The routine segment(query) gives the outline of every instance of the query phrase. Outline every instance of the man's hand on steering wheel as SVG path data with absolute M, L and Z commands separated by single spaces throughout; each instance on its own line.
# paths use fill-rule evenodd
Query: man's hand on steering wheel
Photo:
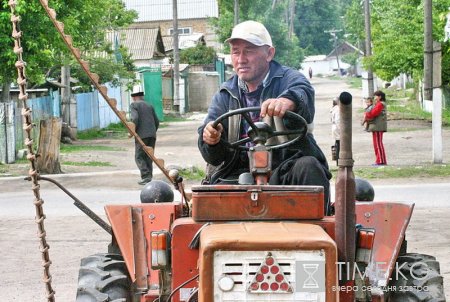
M 223 125 L 219 123 L 214 129 L 213 125 L 214 121 L 210 121 L 205 127 L 203 131 L 203 140 L 206 144 L 211 145 L 216 145 L 220 140 L 223 129 Z
M 295 112 L 296 107 L 295 103 L 291 100 L 286 98 L 280 97 L 282 98 L 271 98 L 264 101 L 261 106 L 261 112 L 260 114 L 263 119 L 266 115 L 270 116 L 274 116 L 283 117 L 287 110 Z
M 255 144 L 265 144 L 269 138 L 280 136 L 291 135 L 293 139 L 284 142 L 267 146 L 267 150 L 285 148 L 289 146 L 305 136 L 307 132 L 307 122 L 303 117 L 291 111 L 286 111 L 282 119 L 291 119 L 295 120 L 299 123 L 296 129 L 287 129 L 277 130 L 265 122 L 253 122 L 247 112 L 261 112 L 261 107 L 247 107 L 229 111 L 220 116 L 213 122 L 209 122 L 205 127 L 203 131 L 203 141 L 209 145 L 215 145 L 221 141 L 227 146 L 231 148 L 245 150 L 250 150 L 246 143 L 251 142 Z M 223 129 L 221 122 L 225 119 L 235 115 L 240 115 L 248 122 L 249 126 L 248 136 L 246 137 L 231 143 L 225 140 L 221 139 L 221 133 Z
M 286 98 L 271 98 L 264 101 L 261 106 L 261 110 L 260 115 L 262 118 L 266 116 L 278 116 L 282 118 L 285 115 L 286 111 L 295 111 L 296 107 L 295 103 L 291 100 Z M 220 140 L 223 129 L 223 125 L 219 123 L 215 129 L 213 126 L 213 122 L 209 122 L 205 127 L 203 131 L 203 140 L 206 144 L 211 145 L 216 145 Z

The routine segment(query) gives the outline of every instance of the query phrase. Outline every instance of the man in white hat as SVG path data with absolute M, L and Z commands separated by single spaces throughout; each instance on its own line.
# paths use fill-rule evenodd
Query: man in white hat
M 130 105 L 131 122 L 135 124 L 135 130 L 147 147 L 148 146 L 155 148 L 156 139 L 156 135 L 159 125 L 159 120 L 153 107 L 144 101 L 144 92 L 135 92 L 131 94 L 133 101 Z M 137 183 L 143 185 L 144 185 L 152 180 L 153 174 L 153 162 L 149 156 L 145 152 L 143 148 L 137 140 L 135 140 L 135 162 L 140 171 L 141 180 Z
M 246 21 L 234 26 L 231 37 L 226 40 L 230 45 L 232 65 L 236 74 L 222 85 L 218 92 L 214 95 L 204 123 L 199 129 L 199 138 L 198 143 L 201 154 L 209 165 L 206 182 L 213 183 L 236 181 L 240 174 L 249 170 L 248 158 L 245 152 L 228 149 L 220 138 L 233 142 L 243 138 L 247 135 L 248 123 L 243 119 L 226 119 L 215 128 L 211 125 L 215 119 L 228 111 L 244 107 L 261 106 L 260 112 L 250 113 L 250 117 L 255 121 L 266 116 L 273 117 L 282 117 L 288 109 L 299 114 L 312 126 L 315 112 L 314 97 L 314 90 L 307 79 L 298 71 L 282 65 L 274 61 L 275 51 L 270 34 L 262 23 L 252 21 Z M 272 173 L 269 184 L 296 185 L 319 185 L 324 187 L 327 205 L 329 196 L 329 180 L 331 176 L 325 156 L 318 146 L 313 137 L 312 133 L 308 133 L 304 138 L 285 150 L 273 150 Z

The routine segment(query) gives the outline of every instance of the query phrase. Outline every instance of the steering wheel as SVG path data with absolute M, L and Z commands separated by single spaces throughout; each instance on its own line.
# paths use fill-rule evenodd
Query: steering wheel
M 265 145 L 268 139 L 274 137 L 285 135 L 295 135 L 295 137 L 286 142 L 273 145 L 266 147 L 268 151 L 288 147 L 305 136 L 307 132 L 307 122 L 303 117 L 291 111 L 287 111 L 283 117 L 283 120 L 290 119 L 299 122 L 299 128 L 294 130 L 275 131 L 271 126 L 264 122 L 253 122 L 248 113 L 251 112 L 258 112 L 262 109 L 259 107 L 249 107 L 245 108 L 242 108 L 230 111 L 220 116 L 214 121 L 212 126 L 215 128 L 225 119 L 231 116 L 240 115 L 248 122 L 249 126 L 248 137 L 232 143 L 222 139 L 222 142 L 229 147 L 234 149 L 249 150 L 250 148 L 244 144 L 251 142 L 255 144 L 261 144 Z

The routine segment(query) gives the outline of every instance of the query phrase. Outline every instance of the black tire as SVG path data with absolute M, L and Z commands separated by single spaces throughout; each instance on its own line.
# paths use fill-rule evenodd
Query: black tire
M 398 257 L 397 261 L 398 265 L 398 271 L 397 273 L 395 267 L 391 277 L 392 278 L 387 289 L 390 302 L 445 302 L 445 298 L 443 284 L 443 278 L 440 273 L 440 266 L 435 257 L 422 254 L 408 253 Z
M 82 259 L 79 272 L 76 302 L 131 302 L 132 293 L 131 292 L 131 282 L 127 272 L 126 266 L 121 255 L 113 254 L 96 254 Z

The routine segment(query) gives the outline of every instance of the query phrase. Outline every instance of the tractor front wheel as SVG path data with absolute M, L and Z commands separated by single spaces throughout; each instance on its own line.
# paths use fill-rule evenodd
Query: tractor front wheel
M 112 301 L 116 301 L 127 302 L 131 301 L 131 282 L 127 272 L 126 266 L 121 255 L 113 254 L 96 254 L 82 259 L 79 272 L 76 302 L 89 302 Z
M 392 274 L 388 289 L 389 302 L 424 302 L 428 301 L 439 302 L 445 302 L 445 298 L 443 284 L 443 278 L 440 273 L 440 266 L 435 257 L 423 254 L 407 253 L 398 257 L 396 266 Z

